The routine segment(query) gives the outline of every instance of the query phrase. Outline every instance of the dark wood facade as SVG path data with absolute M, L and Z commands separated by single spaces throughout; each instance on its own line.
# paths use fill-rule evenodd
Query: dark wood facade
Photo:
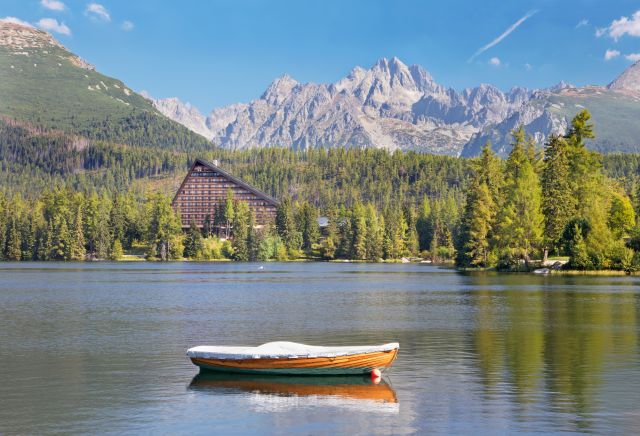
M 228 191 L 232 191 L 234 200 L 247 202 L 253 212 L 256 225 L 264 225 L 274 220 L 278 203 L 275 199 L 248 184 L 240 179 L 233 176 L 212 163 L 197 159 L 192 166 L 177 192 L 172 203 L 174 209 L 179 210 L 181 214 L 182 228 L 188 228 L 193 220 L 199 228 L 202 228 L 207 215 L 214 217 L 216 206 L 225 202 Z

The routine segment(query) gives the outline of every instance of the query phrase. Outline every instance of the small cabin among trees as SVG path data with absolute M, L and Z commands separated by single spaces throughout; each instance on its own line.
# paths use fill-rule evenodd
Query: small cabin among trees
M 241 201 L 247 203 L 253 215 L 255 226 L 263 226 L 274 221 L 278 204 L 277 200 L 245 182 L 223 170 L 217 165 L 198 158 L 192 166 L 178 190 L 172 202 L 173 209 L 180 211 L 183 230 L 190 227 L 192 221 L 199 229 L 208 226 L 219 226 L 223 225 L 220 221 L 226 221 L 222 216 L 227 198 L 231 197 L 236 202 Z

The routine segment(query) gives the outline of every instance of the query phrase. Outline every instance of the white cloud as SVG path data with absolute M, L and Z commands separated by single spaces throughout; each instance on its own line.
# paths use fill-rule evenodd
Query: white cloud
M 500 35 L 489 43 L 479 49 L 469 58 L 468 63 L 472 62 L 475 58 L 485 51 L 491 48 L 499 43 L 503 40 L 525 21 L 538 12 L 537 10 L 532 10 L 527 13 L 508 28 Z
M 41 0 L 40 3 L 44 8 L 56 11 L 61 11 L 65 10 L 66 6 L 64 3 L 58 0 Z
M 500 66 L 501 64 L 501 63 L 500 59 L 496 57 L 492 57 L 489 61 L 489 64 L 493 66 Z
M 589 20 L 587 19 L 583 19 L 577 23 L 575 27 L 576 28 L 584 27 L 589 25 Z
M 531 64 L 527 63 L 526 62 L 524 66 L 526 71 L 532 71 L 533 67 Z
M 624 16 L 617 20 L 614 20 L 608 27 L 597 29 L 596 36 L 600 37 L 606 34 L 611 37 L 616 41 L 620 38 L 625 35 L 640 37 L 640 10 L 637 10 L 630 18 Z
M 59 33 L 65 35 L 71 35 L 71 30 L 67 25 L 63 23 L 59 23 L 56 19 L 50 18 L 42 18 L 35 24 L 40 28 L 47 31 Z
M 8 23 L 16 24 L 34 28 L 33 27 L 33 25 L 16 17 L 11 16 L 7 16 L 7 17 L 0 19 L 0 21 Z
M 96 3 L 91 3 L 87 5 L 85 12 L 86 15 L 106 21 L 110 21 L 111 19 L 110 15 L 107 9 L 103 5 Z
M 630 53 L 632 54 L 625 55 L 625 58 L 630 61 L 635 62 L 636 62 L 640 61 L 640 53 Z
M 607 50 L 606 51 L 604 57 L 605 60 L 608 61 L 617 57 L 620 55 L 620 51 L 616 50 L 609 49 Z
M 47 31 L 54 32 L 65 35 L 71 35 L 71 31 L 69 27 L 65 24 L 61 22 L 59 23 L 56 19 L 50 18 L 41 18 L 36 24 L 36 26 L 42 29 Z
M 134 27 L 134 23 L 128 20 L 126 20 L 122 23 L 121 28 L 125 31 L 129 31 L 133 29 Z

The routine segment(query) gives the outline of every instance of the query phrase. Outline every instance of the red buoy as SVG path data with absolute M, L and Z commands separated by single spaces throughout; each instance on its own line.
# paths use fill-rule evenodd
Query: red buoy
M 375 368 L 371 371 L 371 378 L 372 382 L 376 384 L 380 382 L 381 378 L 381 372 L 379 369 Z

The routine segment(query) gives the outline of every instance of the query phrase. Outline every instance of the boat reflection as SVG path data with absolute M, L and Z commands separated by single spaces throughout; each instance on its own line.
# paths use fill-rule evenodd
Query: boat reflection
M 285 411 L 293 408 L 327 406 L 378 412 L 399 413 L 399 405 L 394 389 L 383 379 L 377 384 L 372 382 L 369 377 L 357 376 L 337 376 L 333 377 L 249 375 L 201 371 L 191 382 L 189 386 L 191 390 L 221 394 L 245 393 L 251 405 L 262 411 Z

